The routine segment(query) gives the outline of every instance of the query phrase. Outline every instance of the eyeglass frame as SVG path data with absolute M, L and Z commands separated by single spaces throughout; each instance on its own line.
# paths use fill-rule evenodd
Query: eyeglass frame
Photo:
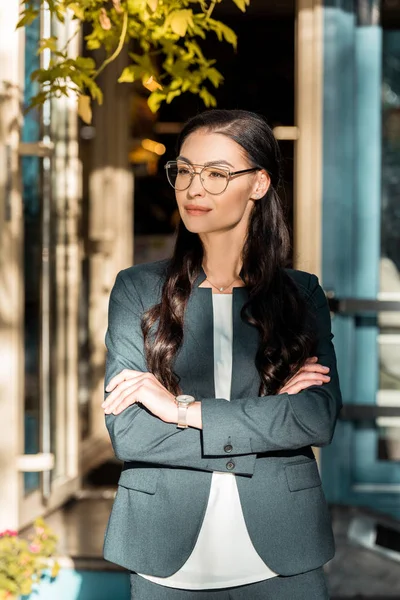
M 167 179 L 173 189 L 177 191 L 185 191 L 190 188 L 191 185 L 195 176 L 198 175 L 200 176 L 200 181 L 203 188 L 206 192 L 212 195 L 219 195 L 225 192 L 231 180 L 234 176 L 248 173 L 260 170 L 262 169 L 259 167 L 255 167 L 247 169 L 235 171 L 231 171 L 224 165 L 210 164 L 206 165 L 202 165 L 189 163 L 183 160 L 181 161 L 189 167 L 201 167 L 201 171 L 197 172 L 193 169 L 191 173 L 191 177 L 190 182 L 186 188 L 177 190 L 172 184 L 168 176 L 168 171 L 169 165 L 174 164 L 178 164 L 178 160 L 169 160 L 164 166 L 167 175 Z M 226 187 L 220 192 L 211 192 L 205 188 L 202 180 L 201 175 L 204 169 L 208 169 L 214 166 L 222 170 L 225 170 L 228 176 L 227 181 Z

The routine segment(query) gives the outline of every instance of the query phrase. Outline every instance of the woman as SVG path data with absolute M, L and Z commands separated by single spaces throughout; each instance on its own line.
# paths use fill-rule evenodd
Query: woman
M 191 119 L 179 134 L 177 159 L 166 164 L 168 180 L 175 189 L 180 218 L 174 252 L 170 259 L 129 267 L 118 274 L 111 294 L 107 335 L 106 396 L 103 406 L 115 453 L 124 463 L 105 538 L 104 557 L 130 570 L 131 594 L 135 600 L 181 599 L 238 600 L 320 600 L 329 598 L 322 568 L 335 552 L 328 510 L 311 446 L 330 444 L 341 402 L 327 301 L 315 275 L 284 268 L 289 250 L 289 237 L 277 191 L 280 168 L 279 148 L 269 127 L 260 116 L 244 111 L 209 110 Z

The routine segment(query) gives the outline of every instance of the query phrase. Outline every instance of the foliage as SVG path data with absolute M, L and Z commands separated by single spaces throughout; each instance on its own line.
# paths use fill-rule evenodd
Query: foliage
M 51 578 L 56 577 L 59 570 L 59 564 L 51 557 L 55 554 L 57 538 L 41 517 L 34 521 L 34 531 L 28 540 L 18 536 L 18 532 L 9 530 L 0 533 L 0 600 L 4 600 L 22 595 L 27 595 L 31 593 L 33 584 L 39 583 L 44 572 L 51 567 Z
M 87 50 L 105 49 L 106 59 L 98 66 L 93 58 L 80 56 L 71 59 L 69 45 L 75 35 L 62 48 L 55 36 L 40 40 L 38 52 L 51 51 L 49 64 L 33 73 L 31 78 L 40 84 L 40 92 L 32 99 L 30 107 L 41 104 L 51 97 L 68 96 L 71 90 L 78 94 L 78 112 L 87 123 L 91 121 L 90 99 L 102 102 L 102 92 L 96 80 L 105 67 L 119 55 L 125 45 L 133 43 L 135 52 L 128 53 L 132 62 L 120 73 L 119 82 L 129 82 L 139 81 L 151 92 L 148 101 L 151 111 L 156 112 L 163 101 L 169 103 L 184 92 L 189 92 L 200 96 L 207 107 L 216 106 L 216 100 L 207 87 L 210 82 L 215 89 L 223 82 L 223 76 L 214 65 L 216 61 L 205 57 L 199 43 L 199 39 L 205 39 L 209 33 L 215 34 L 219 41 L 226 41 L 236 49 L 237 39 L 235 32 L 226 25 L 212 16 L 215 7 L 221 0 L 22 0 L 22 10 L 17 27 L 28 26 L 37 18 L 44 6 L 49 10 L 53 18 L 61 22 L 71 17 L 76 25 L 76 35 L 82 30 L 82 26 L 85 22 L 90 30 L 84 38 Z M 243 13 L 251 0 L 232 0 Z

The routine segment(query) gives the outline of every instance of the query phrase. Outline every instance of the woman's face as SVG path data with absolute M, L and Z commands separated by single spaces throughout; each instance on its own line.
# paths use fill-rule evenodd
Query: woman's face
M 208 233 L 233 229 L 240 223 L 247 222 L 257 196 L 261 197 L 266 193 L 269 183 L 269 177 L 265 171 L 256 171 L 233 177 L 230 181 L 225 191 L 218 195 L 212 194 L 205 190 L 198 175 L 194 177 L 189 188 L 183 191 L 175 190 L 179 213 L 186 228 L 193 233 Z M 178 159 L 178 163 L 183 166 L 188 163 L 199 173 L 202 165 L 211 164 L 216 167 L 224 166 L 232 172 L 252 168 L 246 156 L 244 150 L 234 141 L 222 134 L 198 130 L 187 137 L 182 145 Z M 191 205 L 211 209 L 199 214 L 190 214 L 187 209 Z

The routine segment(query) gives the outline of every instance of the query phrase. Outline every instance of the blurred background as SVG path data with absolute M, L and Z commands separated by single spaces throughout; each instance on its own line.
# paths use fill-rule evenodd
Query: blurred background
M 53 26 L 45 14 L 24 29 L 15 31 L 20 0 L 1 1 L 0 16 L 0 529 L 28 530 L 36 516 L 43 515 L 58 535 L 62 570 L 56 582 L 42 585 L 37 600 L 118 600 L 129 597 L 129 573 L 102 560 L 102 542 L 121 466 L 114 456 L 104 424 L 102 403 L 108 298 L 118 270 L 129 266 L 170 256 L 178 217 L 173 190 L 166 181 L 163 165 L 175 156 L 175 140 L 184 120 L 205 108 L 200 98 L 186 93 L 153 113 L 148 109 L 146 92 L 140 85 L 116 83 L 126 57 L 124 53 L 98 77 L 105 96 L 103 107 L 93 106 L 93 120 L 90 126 L 77 117 L 75 100 L 56 99 L 22 117 L 22 110 L 34 93 L 29 75 L 41 65 L 36 50 L 39 37 Z M 215 93 L 219 107 L 251 109 L 265 116 L 279 141 L 284 159 L 283 193 L 293 234 L 293 267 L 316 273 L 329 299 L 344 405 L 332 444 L 317 453 L 323 485 L 332 513 L 338 553 L 326 567 L 332 598 L 400 598 L 400 0 L 252 0 L 245 14 L 227 1 L 218 6 L 218 16 L 238 34 L 238 52 L 210 37 L 201 45 L 216 61 L 226 81 Z M 69 39 L 68 23 L 58 26 L 57 36 Z

